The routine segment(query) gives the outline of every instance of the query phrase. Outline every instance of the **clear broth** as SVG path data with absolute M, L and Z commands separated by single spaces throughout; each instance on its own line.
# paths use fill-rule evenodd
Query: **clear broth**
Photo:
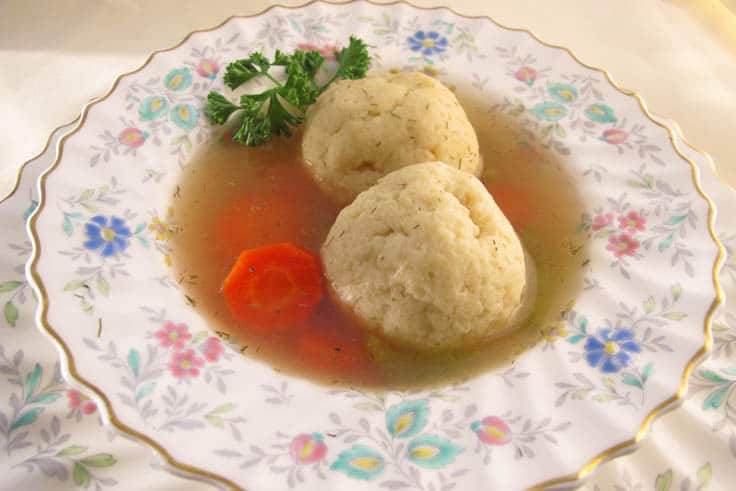
M 391 389 L 414 389 L 462 381 L 484 372 L 506 366 L 527 349 L 542 341 L 547 327 L 557 322 L 581 288 L 586 250 L 575 230 L 582 212 L 581 200 L 557 155 L 532 144 L 518 145 L 524 133 L 510 117 L 488 111 L 488 102 L 459 96 L 476 131 L 485 164 L 482 180 L 511 221 L 536 266 L 537 293 L 530 314 L 523 325 L 506 335 L 477 346 L 451 352 L 426 354 L 394 347 L 377 336 L 364 333 L 358 321 L 348 316 L 327 294 L 309 324 L 340 330 L 363 340 L 369 347 L 373 368 L 359 375 L 346 376 L 339 371 L 312 366 L 297 355 L 289 334 L 252 335 L 232 318 L 221 294 L 222 283 L 242 249 L 289 240 L 316 254 L 340 209 L 313 182 L 301 163 L 300 135 L 276 140 L 259 148 L 248 148 L 231 141 L 226 130 L 198 153 L 184 170 L 173 203 L 173 216 L 177 226 L 171 240 L 173 265 L 187 295 L 215 332 L 239 346 L 244 355 L 260 359 L 280 371 L 326 384 Z M 255 230 L 253 235 L 228 235 L 228 225 L 221 220 L 248 207 L 274 215 L 274 220 L 267 229 Z M 279 209 L 269 209 L 269 197 L 285 193 L 293 197 L 292 214 L 298 214 L 299 226 L 295 228 L 293 219 L 279 220 Z M 525 206 L 517 207 L 518 196 L 529 198 Z

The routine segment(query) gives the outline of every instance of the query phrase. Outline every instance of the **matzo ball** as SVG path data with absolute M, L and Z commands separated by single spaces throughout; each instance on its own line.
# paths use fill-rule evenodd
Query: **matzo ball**
M 405 167 L 385 176 L 340 212 L 322 247 L 322 258 L 326 275 L 338 299 L 364 321 L 395 342 L 423 350 L 436 350 L 457 347 L 504 332 L 514 322 L 522 304 L 526 282 L 526 266 L 523 248 L 511 225 L 477 177 L 439 162 L 428 162 Z
M 310 171 L 323 188 L 339 202 L 347 203 L 376 182 L 380 177 L 407 165 L 428 161 L 439 160 L 471 174 L 480 175 L 482 166 L 476 134 L 465 113 L 454 94 L 437 80 L 418 72 L 376 75 L 357 80 L 341 80 L 332 84 L 307 111 L 302 145 L 303 157 Z

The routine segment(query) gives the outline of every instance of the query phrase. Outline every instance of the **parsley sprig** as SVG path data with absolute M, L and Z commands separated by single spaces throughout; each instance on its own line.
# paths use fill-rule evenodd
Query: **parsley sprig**
M 294 127 L 302 123 L 306 109 L 335 79 L 358 79 L 364 77 L 370 65 L 370 57 L 364 41 L 351 36 L 347 47 L 335 53 L 338 66 L 334 75 L 323 85 L 318 85 L 315 76 L 325 60 L 319 52 L 298 50 L 289 55 L 277 50 L 272 61 L 258 51 L 245 58 L 228 64 L 224 77 L 225 86 L 234 89 L 259 76 L 267 77 L 275 86 L 260 93 L 242 95 L 237 105 L 220 93 L 213 91 L 208 94 L 205 114 L 215 123 L 224 124 L 235 111 L 242 111 L 237 131 L 233 135 L 234 141 L 251 146 L 257 146 L 271 139 L 274 134 L 290 136 Z M 272 66 L 281 66 L 285 68 L 286 79 L 282 84 L 268 72 Z

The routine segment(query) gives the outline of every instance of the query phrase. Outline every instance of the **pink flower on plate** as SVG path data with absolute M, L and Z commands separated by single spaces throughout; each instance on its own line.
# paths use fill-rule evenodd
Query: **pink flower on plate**
M 121 132 L 118 137 L 118 141 L 122 144 L 128 146 L 132 148 L 136 148 L 141 146 L 145 143 L 146 139 L 150 134 L 141 130 L 137 128 L 128 127 Z
M 619 225 L 619 229 L 626 230 L 632 234 L 636 232 L 645 230 L 646 223 L 646 219 L 633 210 L 626 215 L 622 215 L 618 217 Z
M 202 345 L 202 351 L 204 356 L 206 360 L 210 362 L 214 362 L 218 361 L 221 355 L 224 351 L 224 347 L 221 341 L 218 337 L 208 337 Z
M 193 378 L 198 376 L 200 369 L 204 364 L 204 360 L 198 357 L 193 349 L 186 349 L 188 350 L 174 352 L 169 367 L 174 377 L 183 379 L 189 377 Z
M 489 416 L 479 421 L 471 423 L 471 430 L 475 432 L 478 437 L 484 444 L 493 445 L 505 445 L 512 441 L 512 434 L 511 430 L 503 420 L 495 416 Z
M 97 408 L 96 404 L 85 395 L 74 389 L 70 389 L 67 393 L 69 401 L 69 407 L 74 411 L 80 411 L 84 414 L 87 415 L 91 414 L 95 412 Z
M 306 51 L 317 51 L 327 60 L 332 61 L 336 59 L 335 52 L 340 50 L 337 46 L 330 44 L 326 44 L 321 47 L 310 43 L 300 43 L 296 46 L 301 50 Z
M 336 58 L 335 53 L 339 51 L 339 48 L 335 45 L 329 44 L 325 44 L 319 51 L 322 56 L 327 60 L 334 61 Z
M 605 228 L 613 222 L 614 218 L 614 213 L 607 213 L 605 214 L 599 214 L 595 216 L 593 221 L 592 228 L 593 231 L 597 231 Z
M 527 66 L 523 66 L 515 72 L 515 78 L 520 81 L 525 83 L 531 87 L 534 83 L 537 78 L 537 72 L 534 68 Z
M 173 347 L 177 350 L 182 349 L 186 343 L 188 341 L 193 337 L 189 332 L 186 324 L 175 324 L 171 322 L 166 322 L 162 328 L 154 333 L 154 336 L 159 340 L 160 346 L 166 348 Z
M 291 442 L 289 450 L 294 462 L 299 465 L 304 465 L 318 462 L 324 458 L 327 451 L 327 447 L 323 440 L 322 433 L 298 434 Z
M 607 249 L 613 252 L 616 257 L 629 256 L 634 256 L 640 244 L 637 240 L 631 237 L 627 234 L 620 234 L 618 235 L 614 234 L 609 237 L 609 242 L 607 246 Z
M 214 80 L 220 68 L 216 60 L 207 58 L 201 60 L 197 66 L 196 70 L 199 75 L 210 80 Z
M 616 128 L 612 128 L 603 132 L 603 135 L 599 138 L 607 143 L 617 145 L 623 143 L 627 140 L 629 135 L 626 131 Z

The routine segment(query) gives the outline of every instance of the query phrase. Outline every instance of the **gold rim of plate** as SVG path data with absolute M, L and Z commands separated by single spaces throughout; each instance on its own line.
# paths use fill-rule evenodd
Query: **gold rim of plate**
M 28 165 L 38 159 L 48 151 L 54 136 L 58 131 L 77 122 L 81 114 L 78 114 L 71 120 L 63 124 L 58 126 L 52 130 L 46 140 L 44 145 L 40 151 L 32 157 L 21 164 L 18 169 L 10 191 L 0 199 L 0 204 L 2 204 L 15 195 L 19 188 L 23 173 Z
M 634 437 L 614 445 L 592 457 L 575 473 L 547 480 L 530 487 L 527 491 L 534 491 L 573 484 L 586 478 L 602 463 L 615 457 L 631 452 L 646 435 L 654 420 L 668 411 L 681 401 L 687 390 L 689 377 L 694 368 L 710 349 L 712 344 L 711 322 L 718 306 L 722 304 L 724 297 L 718 274 L 725 257 L 725 249 L 714 231 L 715 213 L 715 204 L 702 188 L 697 165 L 682 153 L 677 142 L 678 137 L 686 144 L 707 157 L 719 181 L 736 190 L 720 177 L 710 156 L 687 141 L 681 134 L 680 128 L 675 125 L 675 130 L 657 120 L 649 110 L 641 95 L 634 91 L 619 86 L 607 70 L 582 62 L 570 48 L 545 42 L 529 29 L 507 26 L 486 15 L 466 15 L 446 6 L 424 7 L 415 5 L 406 0 L 397 0 L 385 3 L 372 0 L 361 0 L 376 6 L 388 6 L 404 4 L 419 10 L 445 10 L 465 19 L 486 19 L 504 30 L 526 33 L 544 46 L 565 51 L 582 67 L 604 74 L 610 85 L 623 94 L 635 98 L 646 117 L 653 123 L 667 131 L 673 148 L 678 155 L 690 165 L 693 183 L 697 191 L 709 205 L 708 218 L 708 231 L 718 250 L 712 271 L 712 280 L 717 294 L 704 319 L 704 344 L 688 362 L 682 374 L 678 390 L 647 414 Z M 193 34 L 217 30 L 233 19 L 252 18 L 260 16 L 275 8 L 295 10 L 317 3 L 338 5 L 358 1 L 311 0 L 298 6 L 274 4 L 254 14 L 246 15 L 233 15 L 211 28 L 193 30 L 179 42 L 171 47 L 151 52 L 141 66 L 134 70 L 118 75 L 106 93 L 88 102 L 81 111 L 77 125 L 59 139 L 57 156 L 52 165 L 39 176 L 39 204 L 29 220 L 28 225 L 33 247 L 33 254 L 27 268 L 27 274 L 40 299 L 36 317 L 39 327 L 53 338 L 63 355 L 62 361 L 66 363 L 67 371 L 73 381 L 96 395 L 103 404 L 110 424 L 120 431 L 148 445 L 157 451 L 165 462 L 177 471 L 191 477 L 199 477 L 225 485 L 235 490 L 245 491 L 243 487 L 222 476 L 177 460 L 156 440 L 122 423 L 117 417 L 109 399 L 100 389 L 77 372 L 75 361 L 69 348 L 59 334 L 48 322 L 48 298 L 44 284 L 36 269 L 42 249 L 35 227 L 38 215 L 46 205 L 45 187 L 47 178 L 58 166 L 62 158 L 66 139 L 79 131 L 86 121 L 89 110 L 92 106 L 105 100 L 114 92 L 122 78 L 139 72 L 145 68 L 157 54 L 175 50 L 189 40 Z M 53 134 L 67 123 L 55 129 L 50 135 L 42 152 L 21 166 L 13 189 L 0 203 L 6 200 L 17 191 L 23 169 L 47 150 Z

